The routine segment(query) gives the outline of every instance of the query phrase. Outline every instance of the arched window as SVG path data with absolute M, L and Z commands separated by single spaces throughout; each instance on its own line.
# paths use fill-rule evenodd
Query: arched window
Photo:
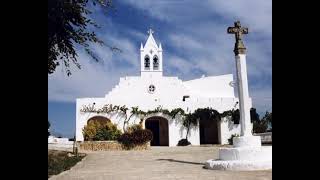
M 159 66 L 159 61 L 157 56 L 155 55 L 153 58 L 153 68 L 154 70 L 158 70 Z
M 144 59 L 144 66 L 146 70 L 149 70 L 150 68 L 150 59 L 148 55 L 146 55 Z

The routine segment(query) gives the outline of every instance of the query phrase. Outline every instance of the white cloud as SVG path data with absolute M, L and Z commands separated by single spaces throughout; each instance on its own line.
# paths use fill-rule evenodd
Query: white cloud
M 175 56 L 173 56 L 169 55 L 169 57 L 168 55 L 165 61 L 167 65 L 168 64 L 171 67 L 178 69 L 178 71 L 182 72 L 184 74 L 191 74 L 192 72 L 192 68 L 193 70 L 194 65 L 190 63 L 190 62 L 183 59 L 179 57 Z
M 165 26 L 161 26 L 157 27 L 158 31 L 155 35 L 162 43 L 164 51 L 164 62 L 165 72 L 183 79 L 187 79 L 198 78 L 199 74 L 194 71 L 202 72 L 209 76 L 215 75 L 226 74 L 235 72 L 235 64 L 233 52 L 234 38 L 232 35 L 226 33 L 226 28 L 233 25 L 233 21 L 239 19 L 243 25 L 249 27 L 249 34 L 244 38 L 245 44 L 248 48 L 247 63 L 249 79 L 250 93 L 253 99 L 254 106 L 269 109 L 272 107 L 272 85 L 265 79 L 270 79 L 272 75 L 272 52 L 271 48 L 272 36 L 272 2 L 263 0 L 248 0 L 244 1 L 232 0 L 210 0 L 200 2 L 191 0 L 164 0 L 160 1 L 146 0 L 124 0 L 120 3 L 125 3 L 148 15 L 165 23 Z M 118 26 L 111 20 L 107 20 L 107 28 L 103 32 L 105 35 L 104 39 L 124 51 L 121 53 L 112 53 L 106 48 L 95 46 L 96 53 L 104 60 L 103 65 L 94 63 L 89 63 L 90 59 L 84 54 L 81 55 L 81 63 L 84 69 L 74 72 L 71 77 L 66 77 L 59 72 L 49 76 L 49 99 L 63 101 L 67 100 L 74 101 L 76 97 L 91 96 L 102 96 L 118 82 L 120 76 L 127 75 L 136 75 L 139 71 L 139 54 L 140 42 L 145 40 L 146 36 L 146 32 L 141 32 L 130 27 L 123 29 L 130 36 L 125 36 L 116 33 Z M 257 84 L 250 83 L 252 79 L 256 79 Z M 90 82 L 84 87 L 83 82 Z
M 93 51 L 103 60 L 100 62 L 96 62 L 89 57 L 86 53 L 80 51 L 78 60 L 81 65 L 81 69 L 80 70 L 74 67 L 72 69 L 72 75 L 68 77 L 64 71 L 63 73 L 63 66 L 59 66 L 56 70 L 56 72 L 48 76 L 49 83 L 48 84 L 48 97 L 49 101 L 60 101 L 75 102 L 76 98 L 85 97 L 103 97 L 118 81 L 121 76 L 137 74 L 139 66 L 139 60 L 137 57 L 138 53 L 134 45 L 127 39 L 116 37 L 108 39 L 114 44 L 122 50 L 122 52 L 113 52 L 107 47 L 102 47 L 98 45 L 93 45 Z

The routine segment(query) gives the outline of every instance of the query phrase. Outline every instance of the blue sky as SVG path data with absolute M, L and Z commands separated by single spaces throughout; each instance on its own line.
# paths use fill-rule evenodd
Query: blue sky
M 234 43 L 234 36 L 226 33 L 227 26 L 233 26 L 234 20 L 240 20 L 242 25 L 249 27 L 249 34 L 243 38 L 247 49 L 247 64 L 249 87 L 249 93 L 252 98 L 254 107 L 262 114 L 266 111 L 272 111 L 272 2 L 263 0 L 248 0 L 244 1 L 232 0 L 206 0 L 202 1 L 186 0 L 163 0 L 159 1 L 147 0 L 114 0 L 115 11 L 105 14 L 98 6 L 90 7 L 93 13 L 91 17 L 102 27 L 95 30 L 98 35 L 106 44 L 120 48 L 122 52 L 111 52 L 109 48 L 96 45 L 92 45 L 92 50 L 103 60 L 97 63 L 93 60 L 80 48 L 78 49 L 79 61 L 82 66 L 81 71 L 72 66 L 72 74 L 69 78 L 62 67 L 58 67 L 55 73 L 48 76 L 48 118 L 52 125 L 52 130 L 66 136 L 73 136 L 75 127 L 75 99 L 81 97 L 102 97 L 117 84 L 121 76 L 132 75 L 138 75 L 140 69 L 139 50 L 141 42 L 145 43 L 147 36 L 147 31 L 150 27 L 155 31 L 154 36 L 157 42 L 162 42 L 164 65 L 164 76 L 178 76 L 182 81 L 201 77 L 202 75 L 211 76 L 231 73 L 235 74 L 235 64 L 233 51 Z

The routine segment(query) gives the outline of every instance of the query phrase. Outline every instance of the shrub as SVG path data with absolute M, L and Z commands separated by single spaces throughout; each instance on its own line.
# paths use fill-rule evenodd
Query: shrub
M 230 138 L 228 140 L 229 145 L 233 145 L 233 137 L 239 137 L 239 135 L 237 134 L 232 134 Z
M 182 139 L 178 142 L 178 146 L 187 146 L 191 144 L 187 139 Z
M 152 140 L 153 136 L 151 131 L 147 129 L 139 129 L 132 132 L 131 133 L 127 132 L 121 135 L 118 139 L 118 141 L 124 145 L 129 149 L 132 148 L 137 145 L 141 145 L 146 143 Z
M 121 131 L 117 129 L 117 126 L 109 121 L 106 122 L 90 121 L 87 126 L 85 126 L 83 130 L 84 138 L 85 140 L 94 141 L 116 140 L 117 140 L 120 135 L 121 135 Z
M 253 133 L 262 133 L 267 132 L 268 126 L 268 125 L 267 121 L 261 120 L 253 122 Z
M 128 127 L 127 128 L 127 132 L 130 133 L 134 132 L 138 130 L 142 130 L 143 129 L 141 124 L 134 124 Z
M 69 153 L 64 151 L 48 150 L 48 178 L 53 175 L 56 175 L 60 173 L 69 169 L 82 159 L 85 155 L 86 154 L 79 154 L 79 156 L 73 156 L 69 157 L 68 154 Z

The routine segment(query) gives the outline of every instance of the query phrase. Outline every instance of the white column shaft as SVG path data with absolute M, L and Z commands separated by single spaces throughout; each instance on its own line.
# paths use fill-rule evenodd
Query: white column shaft
M 235 56 L 236 61 L 237 77 L 238 90 L 239 102 L 240 119 L 241 131 L 241 136 L 252 136 L 251 130 L 250 109 L 251 108 L 249 96 L 248 87 L 247 73 L 246 64 L 246 55 L 244 54 L 239 54 Z

